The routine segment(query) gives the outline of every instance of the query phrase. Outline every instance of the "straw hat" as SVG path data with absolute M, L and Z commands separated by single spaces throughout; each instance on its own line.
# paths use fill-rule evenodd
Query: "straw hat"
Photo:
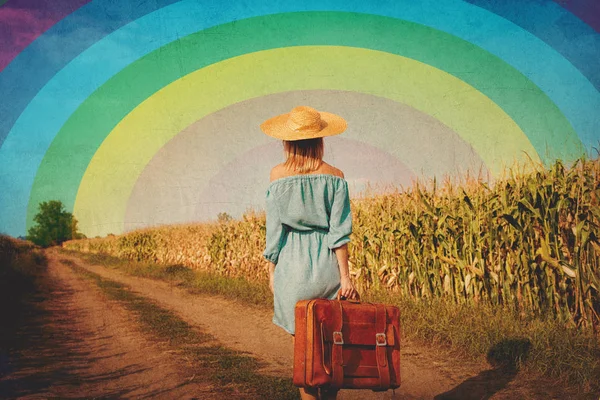
M 332 113 L 320 112 L 308 106 L 298 106 L 291 110 L 291 112 L 274 117 L 267 120 L 260 126 L 264 133 L 275 138 L 290 141 L 316 138 L 335 135 L 342 133 L 347 127 L 346 121 L 341 117 Z

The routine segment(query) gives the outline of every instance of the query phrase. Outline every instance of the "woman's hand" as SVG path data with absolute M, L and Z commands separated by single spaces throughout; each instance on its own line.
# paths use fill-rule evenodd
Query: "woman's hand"
M 354 299 L 358 300 L 358 293 L 351 280 L 349 276 L 342 276 L 341 279 L 341 288 L 339 292 L 339 294 L 347 299 Z
M 348 299 L 352 299 L 359 300 L 358 293 L 352 282 L 350 278 L 349 272 L 348 259 L 348 244 L 346 243 L 341 246 L 334 249 L 335 255 L 337 259 L 340 273 L 340 278 L 341 288 L 338 294 Z

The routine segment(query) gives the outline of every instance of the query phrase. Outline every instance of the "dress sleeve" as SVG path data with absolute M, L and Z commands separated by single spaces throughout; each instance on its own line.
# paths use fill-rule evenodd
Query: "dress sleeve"
M 327 235 L 327 240 L 329 249 L 334 249 L 341 246 L 350 241 L 350 236 L 352 232 L 352 217 L 347 182 L 343 181 L 334 194 L 334 198 L 331 210 L 329 225 L 329 231 Z
M 281 243 L 285 234 L 285 228 L 280 220 L 279 211 L 273 195 L 267 190 L 266 201 L 266 247 L 263 253 L 264 258 L 276 264 L 278 260 L 279 254 L 281 247 Z

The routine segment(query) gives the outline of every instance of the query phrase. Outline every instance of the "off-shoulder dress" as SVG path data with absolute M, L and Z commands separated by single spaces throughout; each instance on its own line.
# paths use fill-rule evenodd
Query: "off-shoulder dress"
M 340 287 L 340 276 L 337 258 L 333 250 L 350 241 L 352 229 L 352 219 L 347 181 L 343 178 L 329 174 L 306 174 L 282 177 L 271 182 L 266 192 L 266 246 L 263 256 L 268 260 L 276 264 L 274 275 L 274 313 L 273 322 L 291 334 L 295 333 L 294 309 L 297 301 L 318 298 L 334 299 Z

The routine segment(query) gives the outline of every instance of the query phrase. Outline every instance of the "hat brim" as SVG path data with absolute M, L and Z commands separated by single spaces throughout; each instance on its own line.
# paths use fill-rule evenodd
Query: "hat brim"
M 347 127 L 347 122 L 341 117 L 335 114 L 324 112 L 319 112 L 322 122 L 320 131 L 296 131 L 289 128 L 286 124 L 290 113 L 282 114 L 269 119 L 260 125 L 261 130 L 266 134 L 272 137 L 283 140 L 291 141 L 317 138 L 336 135 L 345 131 Z

